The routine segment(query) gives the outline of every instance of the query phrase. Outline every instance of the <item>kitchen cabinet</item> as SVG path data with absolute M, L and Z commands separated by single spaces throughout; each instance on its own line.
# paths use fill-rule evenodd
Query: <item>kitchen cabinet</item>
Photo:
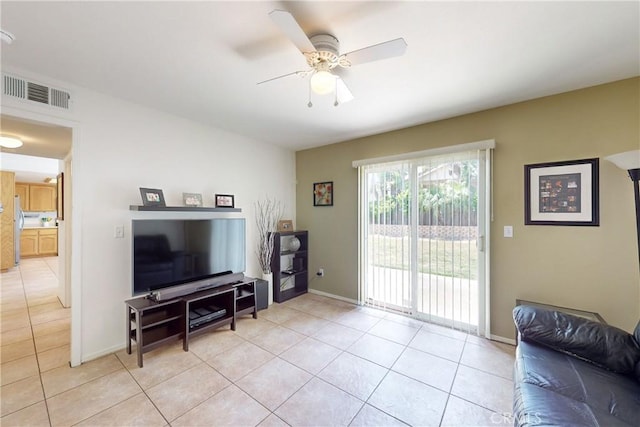
M 38 251 L 39 255 L 57 255 L 58 249 L 58 244 L 57 229 L 39 229 L 38 232 Z
M 57 211 L 57 190 L 56 185 L 25 183 L 16 183 L 15 188 L 15 194 L 20 196 L 21 202 L 21 206 L 24 211 L 32 211 L 36 212 L 49 211 Z
M 0 243 L 1 247 L 0 254 L 0 269 L 5 270 L 15 266 L 15 248 L 14 244 L 15 240 L 14 205 L 14 196 L 15 172 L 2 171 L 0 178 L 0 199 L 3 209 L 2 213 L 0 213 Z
M 38 229 L 23 229 L 20 235 L 20 253 L 21 257 L 35 256 L 39 255 L 38 248 Z
M 51 256 L 57 255 L 58 239 L 58 230 L 55 228 L 43 228 L 39 229 L 23 229 L 21 233 L 20 240 L 21 244 L 20 253 L 22 257 Z

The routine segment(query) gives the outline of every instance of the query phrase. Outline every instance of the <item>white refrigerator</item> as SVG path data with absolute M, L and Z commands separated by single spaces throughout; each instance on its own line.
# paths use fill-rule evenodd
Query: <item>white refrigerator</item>
M 14 236 L 14 257 L 16 267 L 20 261 L 20 238 L 22 230 L 24 226 L 24 213 L 21 208 L 20 197 L 15 195 L 14 208 L 14 225 L 15 229 Z

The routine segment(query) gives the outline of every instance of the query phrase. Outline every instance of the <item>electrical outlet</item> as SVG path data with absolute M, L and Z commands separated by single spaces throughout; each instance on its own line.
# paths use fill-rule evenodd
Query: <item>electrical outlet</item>
M 114 230 L 114 238 L 124 238 L 124 226 L 122 225 L 118 226 L 116 226 Z
M 317 272 L 317 276 L 322 277 L 324 276 L 324 270 L 323 268 L 319 268 Z

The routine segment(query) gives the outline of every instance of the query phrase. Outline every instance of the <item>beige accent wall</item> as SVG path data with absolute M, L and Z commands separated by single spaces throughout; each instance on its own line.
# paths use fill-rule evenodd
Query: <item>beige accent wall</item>
M 297 182 L 297 228 L 309 230 L 311 283 L 312 289 L 356 300 L 358 293 L 358 220 L 357 216 L 358 178 L 351 161 L 490 139 L 496 139 L 494 162 L 494 219 L 491 225 L 491 326 L 493 335 L 514 338 L 511 312 L 517 298 L 526 299 L 599 312 L 609 323 L 631 331 L 640 317 L 640 271 L 638 263 L 632 183 L 626 173 L 604 159 L 607 155 L 640 148 L 640 78 L 634 78 L 525 102 L 373 136 L 301 151 L 296 154 Z M 600 227 L 524 226 L 524 164 L 588 158 L 600 157 Z M 335 191 L 333 207 L 312 207 L 312 183 L 333 180 Z M 502 238 L 504 225 L 513 225 L 514 238 Z M 325 277 L 317 278 L 314 273 L 320 267 L 325 268 Z

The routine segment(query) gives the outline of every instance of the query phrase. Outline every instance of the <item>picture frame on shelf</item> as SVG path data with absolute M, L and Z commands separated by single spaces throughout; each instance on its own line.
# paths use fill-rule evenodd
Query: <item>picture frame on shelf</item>
M 277 231 L 280 232 L 286 232 L 293 231 L 294 229 L 292 220 L 279 220 L 277 224 Z
M 325 182 L 318 182 L 313 184 L 313 198 L 314 206 L 333 206 L 333 189 L 334 191 L 333 181 L 327 181 Z
M 183 202 L 184 206 L 195 207 L 202 207 L 203 205 L 203 201 L 202 194 L 198 193 L 184 193 L 183 191 Z
M 215 194 L 214 198 L 215 200 L 215 207 L 218 208 L 234 208 L 235 206 L 234 195 L 224 194 Z
M 586 159 L 525 165 L 525 225 L 589 226 L 599 226 L 599 158 L 594 158 Z
M 64 220 L 64 173 L 60 172 L 57 176 L 56 186 L 57 194 L 57 220 Z
M 140 191 L 144 207 L 145 206 L 151 206 L 164 207 L 166 206 L 163 191 L 160 189 L 142 188 L 141 186 Z

